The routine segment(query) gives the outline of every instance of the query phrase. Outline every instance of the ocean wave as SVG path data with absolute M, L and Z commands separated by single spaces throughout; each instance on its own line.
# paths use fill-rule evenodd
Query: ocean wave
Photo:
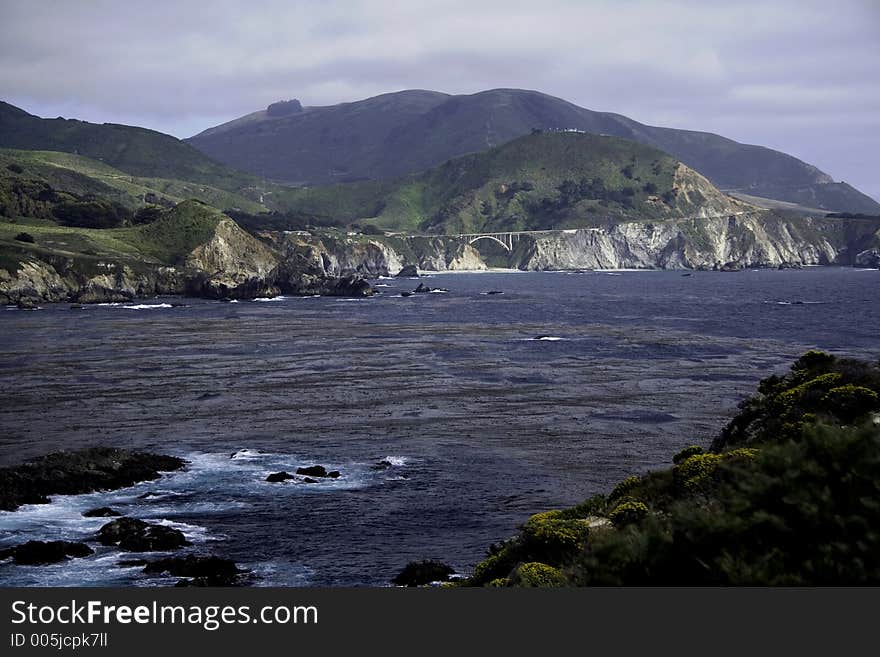
M 172 304 L 162 303 L 160 304 L 147 304 L 125 305 L 123 307 L 130 310 L 151 310 L 167 308 L 173 308 Z
M 283 296 L 275 296 L 277 297 L 265 298 L 256 298 L 252 300 L 255 302 L 274 302 L 286 300 L 287 297 Z

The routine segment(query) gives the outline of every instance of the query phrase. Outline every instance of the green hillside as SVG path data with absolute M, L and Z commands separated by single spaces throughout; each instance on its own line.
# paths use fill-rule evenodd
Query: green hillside
M 164 178 L 146 178 L 133 176 L 101 162 L 79 155 L 59 152 L 0 149 L 0 217 L 52 219 L 51 208 L 61 202 L 75 198 L 96 197 L 120 204 L 132 210 L 152 204 L 170 207 L 186 199 L 195 198 L 221 209 L 235 208 L 248 212 L 265 211 L 264 206 L 241 195 L 204 184 Z
M 32 115 L 7 103 L 0 102 L 0 148 L 27 150 L 56 151 L 84 155 L 133 176 L 148 178 L 176 179 L 200 183 L 227 190 L 238 190 L 256 183 L 256 178 L 240 173 L 214 161 L 186 143 L 171 136 L 142 128 L 112 124 L 94 124 L 74 119 L 45 119 Z
M 23 224 L 0 219 L 0 267 L 16 271 L 28 254 L 49 263 L 69 262 L 66 268 L 74 267 L 78 270 L 99 272 L 100 263 L 110 260 L 122 262 L 135 266 L 160 264 L 167 265 L 181 264 L 190 251 L 210 238 L 223 215 L 218 211 L 197 201 L 186 201 L 169 210 L 165 210 L 157 220 L 145 225 L 103 229 L 62 226 L 48 222 Z M 22 241 L 21 234 L 27 234 L 32 241 Z
M 493 230 L 504 231 L 578 228 L 625 220 L 659 220 L 688 216 L 697 212 L 708 198 L 724 205 L 730 201 L 697 175 L 691 173 L 696 192 L 681 196 L 674 180 L 679 163 L 661 151 L 627 140 L 574 132 L 536 132 L 484 152 L 458 158 L 428 171 L 391 182 L 372 182 L 289 190 L 274 199 L 274 203 L 291 213 L 311 216 L 316 223 L 367 222 L 386 230 L 425 233 L 457 233 Z

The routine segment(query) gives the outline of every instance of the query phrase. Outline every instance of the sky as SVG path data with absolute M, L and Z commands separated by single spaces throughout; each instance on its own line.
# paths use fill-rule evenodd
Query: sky
M 788 152 L 880 199 L 880 0 L 606 0 L 321 0 L 175 0 L 0 0 L 0 98 L 37 115 L 139 125 L 184 138 L 282 99 L 298 98 L 306 106 L 334 104 L 410 88 L 466 94 L 501 87 L 534 89 L 594 110 L 616 112 L 647 124 L 706 131 Z

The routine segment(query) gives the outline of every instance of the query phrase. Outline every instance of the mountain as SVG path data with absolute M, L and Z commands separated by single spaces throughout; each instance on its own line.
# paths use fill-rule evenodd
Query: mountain
M 789 155 L 759 146 L 742 144 L 715 134 L 645 125 L 621 115 L 585 109 L 558 98 L 530 90 L 498 89 L 469 95 L 449 95 L 431 91 L 413 90 L 387 94 L 356 102 L 323 107 L 304 107 L 297 101 L 283 102 L 205 131 L 187 140 L 202 152 L 226 164 L 280 182 L 296 184 L 321 184 L 367 179 L 385 179 L 420 171 L 458 156 L 497 146 L 537 129 L 574 129 L 630 139 L 662 150 L 708 177 L 719 188 L 828 210 L 880 213 L 880 204 L 844 182 L 836 182 L 820 170 Z
M 228 190 L 238 190 L 254 183 L 253 177 L 231 169 L 211 159 L 188 144 L 169 135 L 142 128 L 113 124 L 95 124 L 75 119 L 45 119 L 30 114 L 10 104 L 0 101 L 0 148 L 45 151 L 58 151 L 86 156 L 131 175 L 150 178 L 176 179 L 206 184 Z
M 725 216 L 758 210 L 753 206 L 725 195 L 701 175 L 657 149 L 620 138 L 573 132 L 536 132 L 479 153 L 459 157 L 434 168 L 393 181 L 340 184 L 334 186 L 291 189 L 273 200 L 292 214 L 311 216 L 315 224 L 365 222 L 386 230 L 441 234 L 469 233 L 481 231 L 520 231 L 582 228 L 630 221 Z

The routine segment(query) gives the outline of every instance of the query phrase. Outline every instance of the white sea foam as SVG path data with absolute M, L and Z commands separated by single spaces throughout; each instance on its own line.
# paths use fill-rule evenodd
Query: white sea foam
M 128 305 L 122 306 L 126 309 L 133 310 L 151 310 L 167 308 L 171 308 L 174 307 L 170 304 L 164 303 L 159 304 L 144 304 Z
M 388 462 L 393 466 L 403 466 L 409 461 L 408 457 L 403 456 L 399 456 L 389 455 L 391 456 L 386 456 L 383 460 Z
M 256 298 L 252 301 L 259 302 L 272 302 L 283 301 L 288 297 L 282 296 L 278 296 L 270 298 Z
M 530 338 L 530 340 L 543 341 L 562 341 L 566 339 L 566 338 L 555 336 L 539 336 L 534 338 Z

